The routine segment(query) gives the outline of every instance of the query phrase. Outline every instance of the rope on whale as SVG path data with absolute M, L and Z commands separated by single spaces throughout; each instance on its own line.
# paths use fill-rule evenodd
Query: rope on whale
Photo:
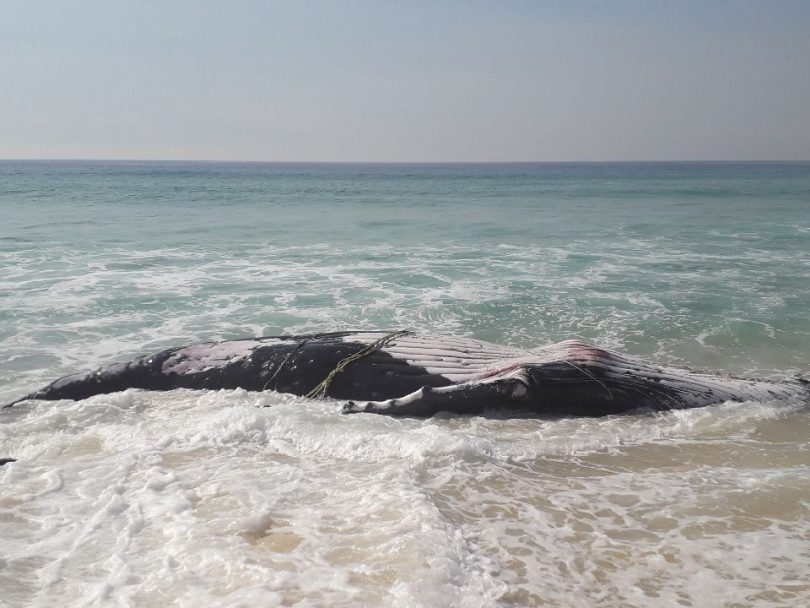
M 396 339 L 412 333 L 407 330 L 401 330 L 389 333 L 355 353 L 341 360 L 331 372 L 317 385 L 304 396 L 308 398 L 321 398 L 325 397 L 328 390 L 335 377 L 348 366 L 357 361 L 373 353 L 387 345 Z

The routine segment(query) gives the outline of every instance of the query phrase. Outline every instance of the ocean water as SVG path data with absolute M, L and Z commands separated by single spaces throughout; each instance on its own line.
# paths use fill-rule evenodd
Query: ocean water
M 742 403 L 685 411 L 592 419 L 437 417 L 427 420 L 339 415 L 340 403 L 241 391 L 156 393 L 129 391 L 76 402 L 32 403 L 0 412 L 0 455 L 19 459 L 0 468 L 0 606 L 257 606 L 798 606 L 810 603 L 810 409 L 803 403 Z M 0 174 L 0 403 L 8 402 L 64 374 L 194 341 L 299 332 L 365 328 L 403 328 L 471 337 L 525 348 L 573 337 L 658 362 L 758 376 L 785 377 L 810 370 L 810 163 L 733 163 L 413 165 L 1 161 Z

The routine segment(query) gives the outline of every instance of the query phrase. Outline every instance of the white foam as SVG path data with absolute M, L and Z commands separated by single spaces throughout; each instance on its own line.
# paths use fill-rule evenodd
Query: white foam
M 397 419 L 368 415 L 340 416 L 339 403 L 241 391 L 148 393 L 129 391 L 78 402 L 41 403 L 23 408 L 0 424 L 0 446 L 19 461 L 0 469 L 0 535 L 5 541 L 0 584 L 10 605 L 81 605 L 85 602 L 150 604 L 171 596 L 181 605 L 303 602 L 336 605 L 477 605 L 597 602 L 609 606 L 642 605 L 658 596 L 663 602 L 693 601 L 728 585 L 738 600 L 774 587 L 795 600 L 789 577 L 799 575 L 808 527 L 805 499 L 809 469 L 793 445 L 768 443 L 768 433 L 808 423 L 804 410 L 750 403 L 648 416 L 558 420 L 461 418 Z M 768 506 L 773 496 L 781 496 L 778 510 Z

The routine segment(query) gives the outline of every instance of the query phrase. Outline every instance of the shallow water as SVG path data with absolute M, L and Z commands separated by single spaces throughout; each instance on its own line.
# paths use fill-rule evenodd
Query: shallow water
M 594 419 L 508 419 L 440 416 L 429 420 L 400 420 L 368 415 L 340 416 L 340 403 L 239 391 L 150 393 L 132 391 L 78 402 L 36 403 L 4 411 L 0 417 L 0 455 L 19 459 L 0 469 L 0 605 L 177 605 L 564 606 L 797 606 L 810 602 L 810 410 L 802 403 L 749 403 L 667 413 Z M 304 165 L 184 163 L 1 163 L 0 168 L 0 402 L 7 402 L 61 375 L 180 343 L 285 332 L 355 328 L 408 328 L 467 336 L 526 348 L 576 336 L 643 358 L 732 372 L 781 377 L 810 369 L 810 164 Z

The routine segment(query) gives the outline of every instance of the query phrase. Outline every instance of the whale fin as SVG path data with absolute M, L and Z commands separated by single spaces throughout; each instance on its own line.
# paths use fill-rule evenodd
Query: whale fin
M 350 401 L 343 406 L 342 414 L 360 413 L 368 413 L 403 416 L 428 417 L 442 411 L 457 413 L 477 413 L 489 407 L 516 406 L 525 405 L 529 398 L 530 389 L 526 382 L 518 377 L 496 378 L 485 382 L 471 382 L 441 387 L 433 387 L 425 386 L 414 392 L 399 398 L 361 403 Z

